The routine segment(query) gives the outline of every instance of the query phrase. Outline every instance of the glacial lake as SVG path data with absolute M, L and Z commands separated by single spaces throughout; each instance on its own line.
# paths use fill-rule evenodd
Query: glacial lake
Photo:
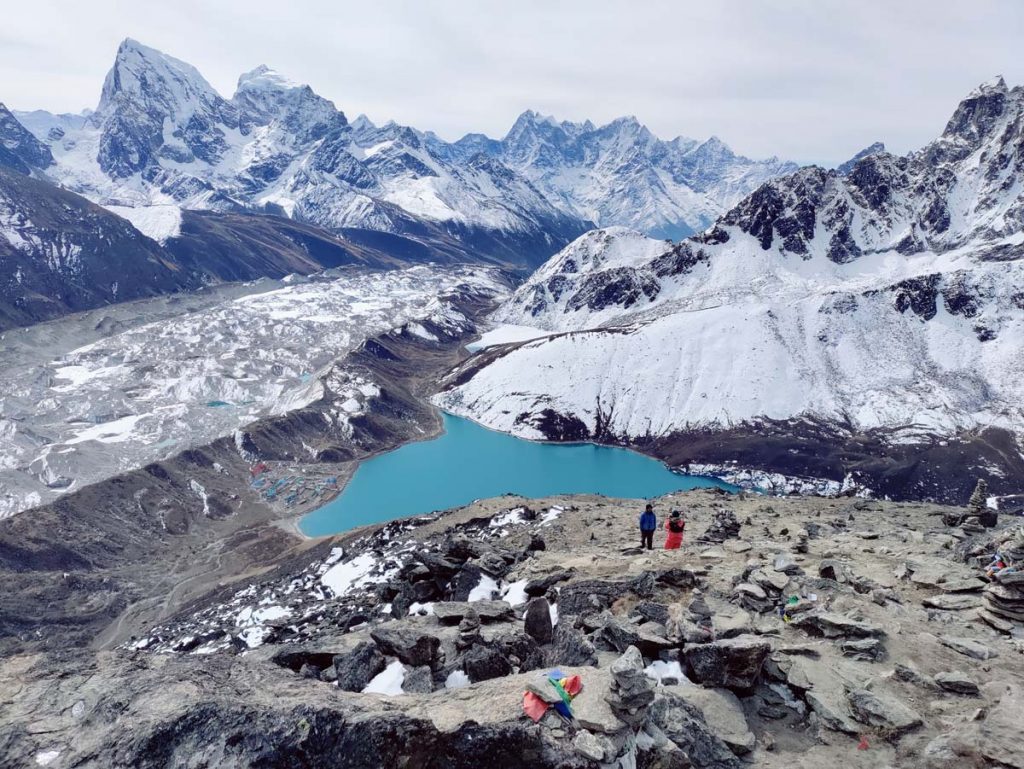
M 433 440 L 411 443 L 361 463 L 353 477 L 337 498 L 304 516 L 298 526 L 308 536 L 327 536 L 359 526 L 465 505 L 477 499 L 494 497 L 509 493 L 536 498 L 558 494 L 591 493 L 624 498 L 648 498 L 676 491 L 704 487 L 717 487 L 734 491 L 735 487 L 712 478 L 674 473 L 660 462 L 628 450 L 583 443 L 566 444 L 533 442 L 493 431 L 465 419 L 443 414 L 444 433 Z

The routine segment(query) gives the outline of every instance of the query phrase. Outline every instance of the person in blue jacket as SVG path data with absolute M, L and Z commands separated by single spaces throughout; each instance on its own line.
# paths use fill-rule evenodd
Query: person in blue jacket
M 641 548 L 645 547 L 649 550 L 653 549 L 653 535 L 657 527 L 657 520 L 653 510 L 652 504 L 648 503 L 645 508 L 645 510 L 640 516 L 639 522 L 641 535 Z

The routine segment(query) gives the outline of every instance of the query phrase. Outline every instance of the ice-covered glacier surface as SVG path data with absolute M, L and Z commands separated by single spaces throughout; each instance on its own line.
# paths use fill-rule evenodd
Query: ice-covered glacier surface
M 350 273 L 305 280 L 263 283 L 248 290 L 233 289 L 214 299 L 185 296 L 112 307 L 3 335 L 0 352 L 0 517 L 10 515 L 85 485 L 215 439 L 261 417 L 286 412 L 316 400 L 321 394 L 320 379 L 331 363 L 377 333 L 447 311 L 438 298 L 464 285 L 498 293 L 505 290 L 494 273 L 484 269 L 419 266 L 399 271 Z

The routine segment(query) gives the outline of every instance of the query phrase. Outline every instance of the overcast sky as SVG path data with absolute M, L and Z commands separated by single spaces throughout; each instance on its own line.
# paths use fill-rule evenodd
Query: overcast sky
M 263 62 L 333 100 L 351 118 L 362 112 L 378 123 L 393 119 L 452 139 L 473 130 L 501 137 L 519 113 L 529 107 L 561 119 L 605 121 L 632 113 L 660 136 L 721 137 L 737 151 L 755 157 L 777 155 L 803 162 L 836 163 L 877 139 L 900 153 L 916 148 L 938 135 L 958 101 L 978 83 L 1002 73 L 1010 85 L 1024 83 L 1024 2 L 993 0 L 768 0 L 743 2 L 724 0 L 364 0 L 160 0 L 33 0 L 4 7 L 0 32 L 0 100 L 13 108 L 75 111 L 94 106 L 120 39 L 131 37 L 195 65 L 220 92 L 230 97 L 239 74 Z

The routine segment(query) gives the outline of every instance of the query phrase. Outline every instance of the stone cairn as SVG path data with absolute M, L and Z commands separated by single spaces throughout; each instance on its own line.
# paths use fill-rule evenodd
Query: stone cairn
M 729 510 L 715 511 L 712 522 L 701 538 L 702 541 L 721 543 L 728 539 L 739 537 L 740 529 L 740 524 L 734 512 Z
M 949 526 L 959 526 L 970 532 L 977 532 L 984 528 L 991 528 L 997 525 L 998 519 L 997 511 L 988 507 L 988 489 L 987 482 L 983 479 L 979 479 L 968 503 L 966 512 L 952 510 L 944 513 L 943 518 L 944 523 Z
M 481 621 L 479 616 L 475 610 L 469 609 L 460 622 L 458 627 L 459 633 L 456 643 L 456 647 L 461 651 L 469 648 L 481 640 L 480 628 L 481 626 Z
M 1014 623 L 1024 623 L 1024 528 L 1015 528 L 998 545 L 997 558 L 989 569 L 992 582 L 983 590 L 983 606 L 979 614 L 988 624 L 1005 633 L 1011 633 L 1015 630 Z M 997 567 L 996 563 L 1001 563 L 1002 567 Z
M 641 727 L 646 717 L 646 708 L 655 700 L 654 683 L 645 675 L 643 658 L 636 646 L 629 646 L 623 655 L 611 665 L 610 670 L 613 680 L 610 693 L 607 697 L 607 702 L 617 717 L 625 723 L 635 728 Z

